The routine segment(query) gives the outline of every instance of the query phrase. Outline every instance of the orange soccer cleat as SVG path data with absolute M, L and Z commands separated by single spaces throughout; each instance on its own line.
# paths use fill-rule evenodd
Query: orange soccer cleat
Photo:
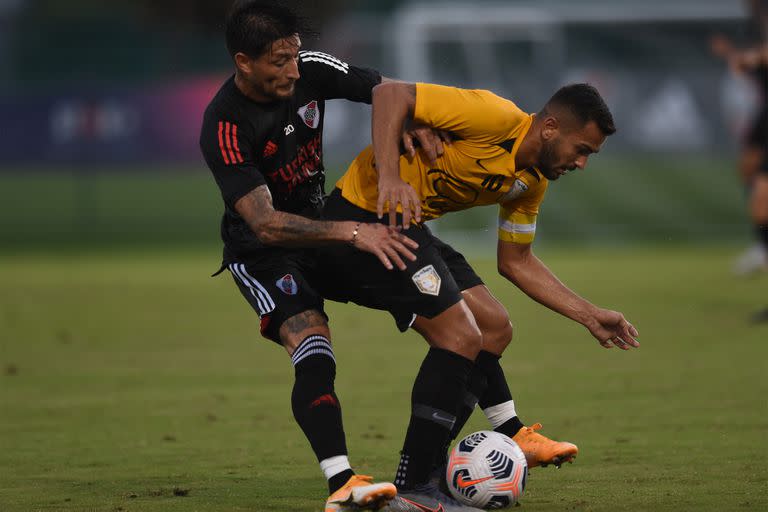
M 391 483 L 374 483 L 372 477 L 361 475 L 353 475 L 346 484 L 331 495 L 326 501 L 325 512 L 336 512 L 364 510 L 378 510 L 395 497 L 397 493 L 396 487 Z
M 575 458 L 578 452 L 577 446 L 571 443 L 554 441 L 536 432 L 543 427 L 539 422 L 530 427 L 523 426 L 512 438 L 520 447 L 525 455 L 527 462 L 529 468 L 540 466 L 545 467 L 550 464 L 553 464 L 559 468 L 564 462 L 572 462 Z

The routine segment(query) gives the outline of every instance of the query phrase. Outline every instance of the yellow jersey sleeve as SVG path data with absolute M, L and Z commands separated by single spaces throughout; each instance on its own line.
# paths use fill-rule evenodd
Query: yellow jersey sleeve
M 498 223 L 498 238 L 502 241 L 524 244 L 529 244 L 533 242 L 535 235 L 537 218 L 539 211 L 539 207 L 544 197 L 549 181 L 543 178 L 539 182 L 531 176 L 521 178 L 529 188 L 523 195 L 507 203 L 500 204 Z
M 435 128 L 450 131 L 456 134 L 462 139 L 492 144 L 506 141 L 517 136 L 530 124 L 532 116 L 522 111 L 512 102 L 486 90 L 470 90 L 433 84 L 417 83 L 414 119 Z

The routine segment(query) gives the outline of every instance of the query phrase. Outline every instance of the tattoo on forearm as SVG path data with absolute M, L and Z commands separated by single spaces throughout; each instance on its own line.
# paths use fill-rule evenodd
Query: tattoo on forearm
M 263 242 L 287 246 L 297 246 L 308 245 L 307 242 L 328 240 L 334 227 L 334 223 L 311 220 L 302 216 L 274 210 L 272 202 L 272 196 L 267 186 L 260 186 L 242 198 L 236 205 L 237 210 L 249 224 Z

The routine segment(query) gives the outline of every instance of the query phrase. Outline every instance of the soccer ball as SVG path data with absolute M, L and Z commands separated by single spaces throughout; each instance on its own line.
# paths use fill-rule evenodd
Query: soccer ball
M 479 508 L 496 509 L 504 508 L 514 505 L 522 495 L 526 484 L 527 466 L 524 454 L 518 445 L 510 437 L 493 431 L 480 431 L 469 435 L 456 444 L 450 454 L 446 474 L 446 480 L 449 489 L 454 498 L 466 505 Z

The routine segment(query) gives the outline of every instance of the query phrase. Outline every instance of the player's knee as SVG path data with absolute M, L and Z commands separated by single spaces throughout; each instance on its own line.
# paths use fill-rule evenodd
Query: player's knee
M 327 319 L 323 314 L 316 310 L 308 310 L 291 317 L 284 321 L 279 330 L 280 339 L 289 354 L 293 354 L 300 344 L 309 336 L 321 336 L 330 341 L 330 331 L 327 323 Z
M 483 327 L 483 342 L 482 349 L 500 356 L 509 345 L 513 337 L 513 326 L 505 309 L 500 307 L 498 311 L 492 316 L 492 321 Z

